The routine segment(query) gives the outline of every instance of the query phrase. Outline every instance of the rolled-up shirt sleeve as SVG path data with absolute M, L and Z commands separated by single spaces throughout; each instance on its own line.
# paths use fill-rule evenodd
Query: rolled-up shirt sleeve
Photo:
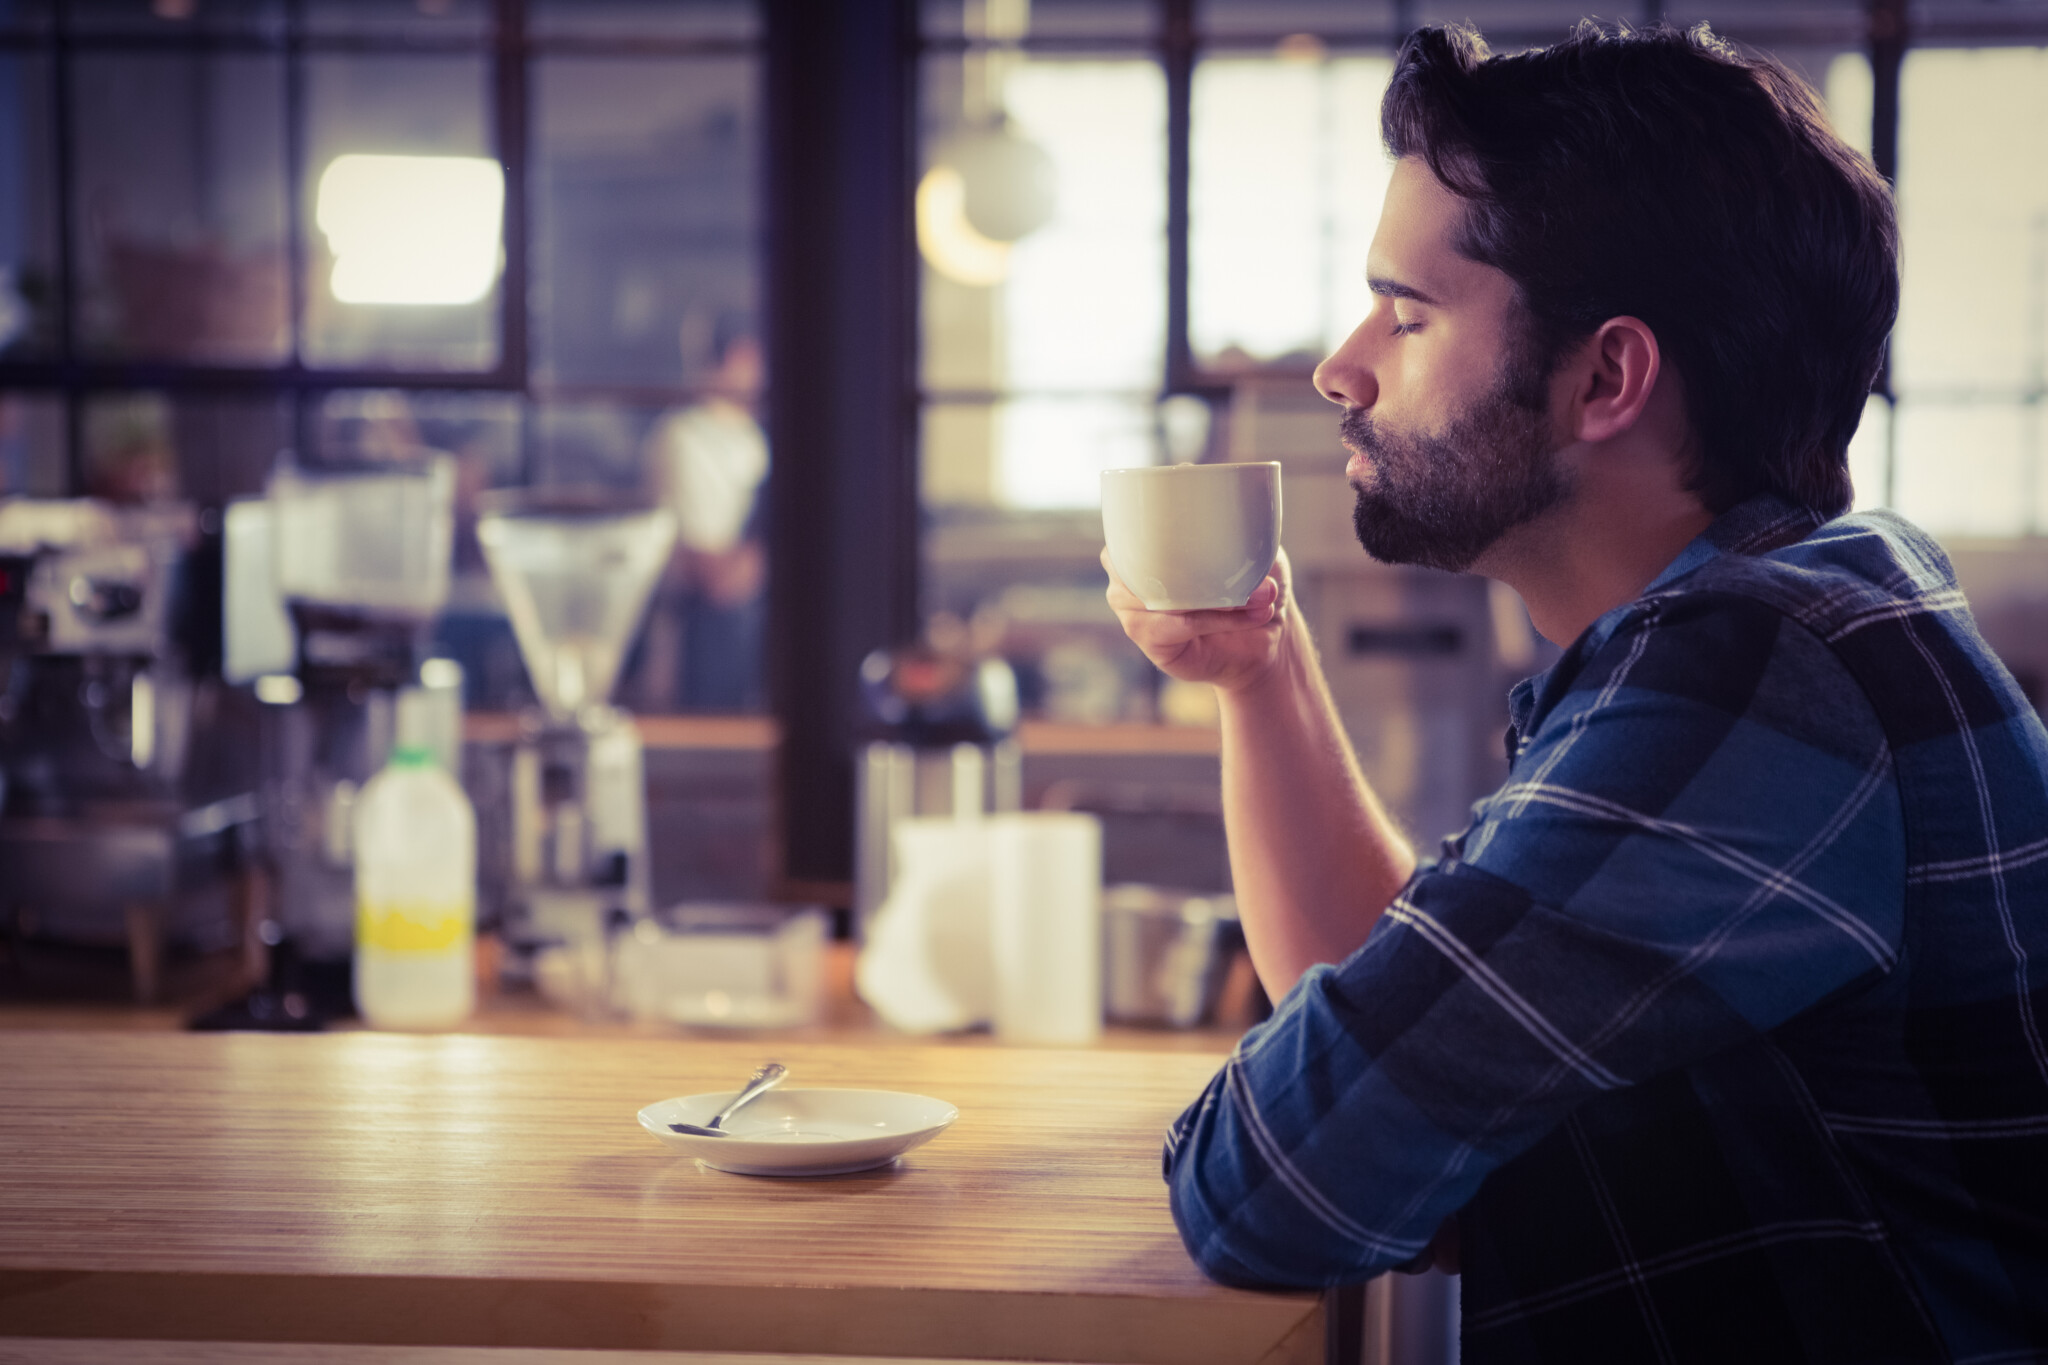
M 1412 878 L 1350 959 L 1309 970 L 1170 1129 L 1163 1159 L 1174 1215 L 1190 1254 L 1213 1278 L 1240 1285 L 1309 1287 L 1351 1282 L 1412 1262 L 1488 1174 L 1539 1140 L 1593 1094 L 1639 1084 L 1755 1037 L 1838 991 L 1891 970 L 1902 930 L 1900 808 L 1886 738 L 1859 690 L 1822 641 L 1768 606 L 1729 594 L 1678 594 L 1637 604 L 1543 679 L 1506 786 L 1475 808 L 1473 825 Z

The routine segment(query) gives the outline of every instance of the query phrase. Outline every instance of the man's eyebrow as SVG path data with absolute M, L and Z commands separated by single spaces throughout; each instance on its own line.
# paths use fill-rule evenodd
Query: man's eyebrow
M 1370 292 L 1379 296 L 1412 300 L 1426 305 L 1439 306 L 1438 301 L 1422 291 L 1411 286 L 1389 278 L 1368 276 L 1367 282 Z

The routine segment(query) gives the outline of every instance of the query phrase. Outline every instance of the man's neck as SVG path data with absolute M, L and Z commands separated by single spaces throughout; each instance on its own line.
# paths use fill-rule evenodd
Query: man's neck
M 1474 565 L 1475 571 L 1507 583 L 1524 599 L 1538 633 L 1560 646 L 1568 645 L 1599 617 L 1636 597 L 1694 539 L 1712 523 L 1716 516 L 1687 491 L 1645 479 L 1583 479 L 1577 491 L 1560 506 L 1507 534 Z

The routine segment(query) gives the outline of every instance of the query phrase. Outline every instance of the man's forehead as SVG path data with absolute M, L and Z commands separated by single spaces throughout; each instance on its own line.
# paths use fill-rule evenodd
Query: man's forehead
M 1379 224 L 1367 256 L 1367 282 L 1374 295 L 1412 299 L 1427 304 L 1449 303 L 1477 288 L 1492 292 L 1499 282 L 1488 278 L 1501 273 L 1461 254 L 1454 246 L 1464 218 L 1464 201 L 1441 184 L 1422 159 L 1411 156 L 1397 160 L 1390 179 Z

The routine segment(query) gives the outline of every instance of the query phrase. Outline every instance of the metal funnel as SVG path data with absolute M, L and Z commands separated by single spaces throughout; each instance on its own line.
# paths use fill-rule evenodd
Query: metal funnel
M 643 617 L 651 591 L 669 557 L 677 529 L 672 512 L 598 498 L 554 493 L 500 495 L 486 502 L 479 516 L 478 534 L 489 568 L 505 603 L 535 692 L 553 720 L 571 723 L 585 707 L 607 703 L 627 649 Z

